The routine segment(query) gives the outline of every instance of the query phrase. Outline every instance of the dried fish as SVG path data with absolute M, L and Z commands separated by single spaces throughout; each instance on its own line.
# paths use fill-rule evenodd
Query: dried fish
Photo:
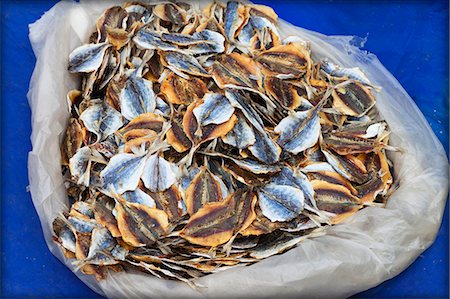
M 271 7 L 232 0 L 227 2 L 213 2 L 208 5 L 172 1 L 156 3 L 127 2 L 107 9 L 97 21 L 95 31 L 89 38 L 88 43 L 77 48 L 69 55 L 69 72 L 81 74 L 80 86 L 67 94 L 69 118 L 61 145 L 61 165 L 70 204 L 69 210 L 57 216 L 53 223 L 54 240 L 67 258 L 74 259 L 73 264 L 84 273 L 103 279 L 112 271 L 142 271 L 161 279 L 177 280 L 198 288 L 191 280 L 231 268 L 248 265 L 288 250 L 308 238 L 322 236 L 324 226 L 337 224 L 366 206 L 383 206 L 395 182 L 386 150 L 398 150 L 389 143 L 390 129 L 376 108 L 376 94 L 380 89 L 371 83 L 362 69 L 334 64 L 333 59 L 317 55 L 317 45 L 296 36 L 284 37 L 278 27 L 278 17 Z
M 152 82 L 142 78 L 132 76 L 126 81 L 125 86 L 122 90 L 120 94 L 120 102 L 121 112 L 124 117 L 130 121 L 135 118 L 142 114 L 150 112 L 154 112 L 156 105 L 156 96 L 153 90 L 152 86 Z
M 179 52 L 167 51 L 160 54 L 163 60 L 167 67 L 179 76 L 187 79 L 189 77 L 185 74 L 188 74 L 196 76 L 209 77 L 210 75 L 200 64 L 196 58 L 192 56 Z
M 372 94 L 368 89 L 368 88 L 359 83 L 350 81 L 349 82 L 345 82 L 334 90 L 332 94 L 333 98 L 333 108 L 337 110 L 340 113 L 347 115 L 360 117 L 365 114 L 368 110 L 374 106 L 376 101 Z
M 230 132 L 226 135 L 222 137 L 222 141 L 225 143 L 235 147 L 239 149 L 244 149 L 252 145 L 256 142 L 256 138 L 252 128 L 247 122 L 244 116 L 240 113 L 236 113 L 237 120 L 236 124 Z
M 274 47 L 259 54 L 255 59 L 260 64 L 265 75 L 270 76 L 276 76 L 283 75 L 291 77 L 299 77 L 305 74 L 311 68 L 311 62 L 308 51 L 298 44 L 288 44 Z
M 109 46 L 107 43 L 101 43 L 99 44 L 90 44 L 81 46 L 77 48 L 70 54 L 69 59 L 69 66 L 68 71 L 74 73 L 88 73 L 96 71 L 102 63 L 105 52 Z
M 157 153 L 155 153 L 147 159 L 143 172 L 142 179 L 146 188 L 153 192 L 157 192 L 166 190 L 176 182 L 176 175 L 174 171 L 174 165 L 173 165 L 162 157 Z
M 133 154 L 124 153 L 113 156 L 100 175 L 103 181 L 104 187 L 108 192 L 116 192 L 120 195 L 126 191 L 131 191 L 136 189 L 139 183 L 140 178 L 143 174 L 146 163 L 146 157 Z
M 258 191 L 258 202 L 264 216 L 265 216 L 272 221 L 288 221 L 298 216 L 303 209 L 304 205 L 304 196 L 302 190 L 291 186 L 283 185 L 277 185 L 272 183 L 265 186 Z
M 167 101 L 173 104 L 189 104 L 193 101 L 201 99 L 208 91 L 205 83 L 201 79 L 195 78 L 185 79 L 176 75 L 174 72 L 165 77 L 161 84 L 161 91 L 166 97 Z
M 206 126 L 210 124 L 214 124 L 218 125 L 224 123 L 230 119 L 234 112 L 234 108 L 229 102 L 226 97 L 220 94 L 212 93 L 207 93 L 202 100 L 202 103 L 193 109 L 193 113 L 197 120 L 197 125 L 198 127 L 196 132 L 199 132 L 201 127 Z M 202 135 L 200 133 L 195 135 Z
M 102 103 L 95 104 L 87 108 L 80 116 L 80 120 L 82 120 L 85 127 L 91 132 L 97 134 L 97 142 L 103 140 L 107 137 L 112 134 L 117 130 L 123 125 L 122 119 L 122 115 L 117 111 L 105 103 L 101 102 Z
M 220 181 L 204 166 L 194 178 L 186 190 L 185 198 L 184 200 L 187 210 L 187 212 L 191 215 L 195 214 L 201 207 L 207 203 L 212 202 L 218 202 L 223 200 L 222 190 L 221 188 Z

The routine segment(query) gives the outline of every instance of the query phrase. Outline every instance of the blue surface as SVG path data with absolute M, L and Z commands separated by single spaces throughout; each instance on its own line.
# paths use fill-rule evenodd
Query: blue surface
M 1 118 L 2 142 L 2 207 L 1 211 L 2 227 L 2 289 L 0 297 L 74 297 L 93 298 L 98 297 L 49 252 L 45 243 L 38 218 L 26 189 L 27 183 L 27 154 L 30 149 L 30 113 L 26 96 L 35 60 L 28 38 L 28 24 L 36 20 L 57 1 L 0 1 L 2 6 L 1 22 L 2 36 L 1 50 L 2 68 L 2 114 Z M 420 108 L 448 153 L 448 4 L 445 0 L 440 2 L 412 1 L 390 2 L 378 1 L 346 2 L 336 1 L 255 1 L 271 5 L 280 17 L 296 25 L 327 34 L 369 36 L 364 49 L 376 54 L 389 71 L 398 79 Z M 449 250 L 448 243 L 448 204 L 443 222 L 435 243 L 406 270 L 395 278 L 356 296 L 370 298 L 407 297 L 424 297 L 445 298 L 449 296 L 448 285 Z

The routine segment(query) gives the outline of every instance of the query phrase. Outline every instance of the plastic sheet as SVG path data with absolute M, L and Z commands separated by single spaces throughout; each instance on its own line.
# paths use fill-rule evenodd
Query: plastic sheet
M 440 225 L 448 189 L 448 164 L 444 150 L 417 107 L 395 78 L 385 69 L 374 55 L 360 51 L 354 37 L 326 36 L 297 27 L 281 21 L 280 28 L 282 36 L 295 35 L 311 42 L 314 59 L 326 58 L 345 67 L 357 66 L 363 69 L 371 81 L 383 89 L 377 95 L 377 107 L 392 129 L 391 143 L 402 148 L 404 153 L 393 153 L 391 157 L 400 186 L 391 196 L 386 208 L 367 207 L 358 212 L 343 223 L 326 229 L 326 235 L 306 240 L 284 254 L 272 257 L 247 267 L 240 267 L 203 277 L 197 282 L 205 287 L 195 291 L 183 283 L 162 280 L 137 272 L 110 273 L 106 280 L 97 282 L 94 277 L 75 272 L 77 276 L 96 292 L 111 298 L 134 297 L 138 298 L 147 297 L 167 298 L 178 297 L 288 297 L 346 297 L 374 286 L 398 274 L 414 261 L 433 241 Z M 70 268 L 74 270 L 71 260 L 65 259 L 57 245 L 51 240 L 52 232 L 51 223 L 57 214 L 67 208 L 67 198 L 60 169 L 59 146 L 69 114 L 65 98 L 68 91 L 79 86 L 79 77 L 67 72 L 68 55 L 75 48 L 86 41 L 94 27 L 95 21 L 104 9 L 117 3 L 110 1 L 83 1 L 79 3 L 63 1 L 57 4 L 39 20 L 30 26 L 30 38 L 37 61 L 31 81 L 28 96 L 32 114 L 32 150 L 29 155 L 29 176 L 32 199 L 38 213 L 49 249 Z

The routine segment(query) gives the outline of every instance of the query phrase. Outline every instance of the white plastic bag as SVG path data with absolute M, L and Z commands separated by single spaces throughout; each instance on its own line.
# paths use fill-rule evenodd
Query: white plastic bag
M 391 143 L 400 146 L 405 152 L 392 154 L 396 178 L 400 179 L 400 187 L 390 198 L 386 208 L 364 208 L 341 224 L 326 229 L 327 235 L 306 240 L 284 254 L 272 257 L 247 267 L 240 267 L 200 278 L 198 283 L 207 287 L 197 291 L 182 283 L 158 279 L 142 273 L 109 273 L 107 280 L 97 282 L 94 277 L 75 272 L 77 276 L 96 292 L 111 298 L 134 297 L 172 298 L 177 297 L 275 297 L 345 297 L 375 286 L 399 273 L 412 263 L 433 241 L 440 225 L 448 189 L 448 170 L 447 159 L 443 148 L 415 104 L 398 82 L 381 64 L 373 54 L 368 54 L 349 44 L 353 37 L 327 36 L 290 25 L 280 20 L 280 29 L 282 36 L 295 35 L 311 42 L 314 59 L 327 57 L 332 61 L 346 67 L 358 66 L 365 71 L 371 81 L 383 89 L 377 96 L 377 106 L 392 130 Z M 59 146 L 69 114 L 65 98 L 68 91 L 78 87 L 80 78 L 67 72 L 68 55 L 76 47 L 86 42 L 98 17 L 106 8 L 115 5 L 118 1 L 83 1 L 79 3 L 63 1 L 57 4 L 39 20 L 30 26 L 30 38 L 37 61 L 30 85 L 28 96 L 32 112 L 32 150 L 29 154 L 29 176 L 32 199 L 40 218 L 47 244 L 52 253 L 73 270 L 72 262 L 63 256 L 60 249 L 52 240 L 52 222 L 57 214 L 67 208 L 67 200 L 60 167 Z

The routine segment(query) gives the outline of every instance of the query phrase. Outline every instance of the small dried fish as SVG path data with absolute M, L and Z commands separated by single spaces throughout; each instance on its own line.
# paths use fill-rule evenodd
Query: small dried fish
M 195 78 L 185 79 L 176 75 L 174 72 L 165 77 L 161 84 L 161 91 L 166 97 L 167 101 L 173 104 L 189 104 L 196 100 L 202 99 L 207 92 L 208 91 L 206 85 L 201 79 Z
M 72 73 L 88 73 L 96 71 L 102 63 L 105 52 L 109 46 L 107 43 L 101 43 L 99 44 L 90 44 L 81 46 L 77 48 L 70 54 L 69 59 L 69 66 L 68 70 Z
M 274 131 L 280 134 L 280 137 L 277 142 L 287 151 L 291 153 L 296 154 L 309 148 L 316 144 L 319 138 L 321 129 L 319 119 L 317 107 L 307 111 L 300 111 L 293 113 L 285 118 L 275 127 Z
M 123 193 L 126 191 L 131 191 L 136 189 L 139 183 L 140 177 L 142 176 L 146 162 L 146 157 L 133 154 L 124 153 L 115 155 L 101 172 L 100 175 L 103 181 L 104 187 L 109 193 L 113 191 L 119 194 Z
M 274 47 L 259 54 L 255 59 L 260 64 L 265 75 L 270 76 L 276 76 L 283 75 L 291 77 L 298 77 L 303 75 L 310 69 L 311 65 L 309 54 L 303 47 L 297 44 L 288 44 Z
M 150 156 L 147 160 L 145 164 L 143 171 L 142 179 L 146 188 L 153 192 L 163 191 L 169 188 L 176 182 L 176 177 L 175 173 L 173 169 L 174 165 L 169 162 L 162 157 L 157 153 Z
M 80 120 L 82 120 L 85 127 L 91 132 L 97 134 L 97 142 L 103 140 L 107 137 L 112 134 L 117 130 L 123 125 L 121 113 L 118 112 L 107 104 L 100 102 L 102 103 L 95 104 L 87 108 L 80 116 Z
M 218 202 L 223 200 L 222 190 L 221 188 L 220 181 L 204 166 L 197 175 L 193 179 L 186 191 L 185 197 L 184 201 L 187 209 L 187 212 L 191 215 L 195 214 L 199 209 L 207 203 L 212 202 Z
M 124 117 L 130 121 L 142 114 L 150 112 L 154 112 L 156 105 L 156 96 L 152 88 L 152 82 L 142 78 L 132 76 L 126 81 L 125 86 L 122 90 L 120 94 L 120 102 L 121 112 Z
M 298 216 L 303 209 L 304 205 L 304 196 L 302 190 L 291 186 L 283 185 L 269 184 L 258 190 L 258 202 L 264 216 L 265 216 L 272 221 L 288 221 Z
M 197 132 L 201 132 L 200 128 L 207 125 L 214 124 L 218 125 L 224 123 L 230 119 L 234 112 L 234 108 L 227 99 L 226 97 L 220 94 L 212 93 L 207 93 L 202 100 L 202 103 L 193 109 L 193 113 L 197 120 L 197 126 L 198 124 Z M 195 135 L 202 135 L 200 133 Z
M 222 141 L 225 143 L 235 147 L 239 149 L 244 149 L 252 145 L 256 142 L 256 138 L 252 128 L 247 122 L 244 116 L 240 113 L 235 113 L 237 120 L 236 124 L 230 132 L 226 135 L 222 137 Z
M 210 75 L 200 64 L 196 58 L 192 56 L 179 52 L 167 51 L 160 54 L 163 60 L 167 67 L 179 76 L 187 79 L 189 77 L 185 74 L 188 74 L 196 76 L 209 77 Z
M 375 99 L 371 93 L 368 88 L 359 83 L 350 81 L 348 83 L 344 83 L 339 87 L 334 90 L 332 94 L 333 98 L 333 108 L 337 110 L 340 113 L 347 115 L 360 117 L 363 115 L 371 108 L 375 105 Z

